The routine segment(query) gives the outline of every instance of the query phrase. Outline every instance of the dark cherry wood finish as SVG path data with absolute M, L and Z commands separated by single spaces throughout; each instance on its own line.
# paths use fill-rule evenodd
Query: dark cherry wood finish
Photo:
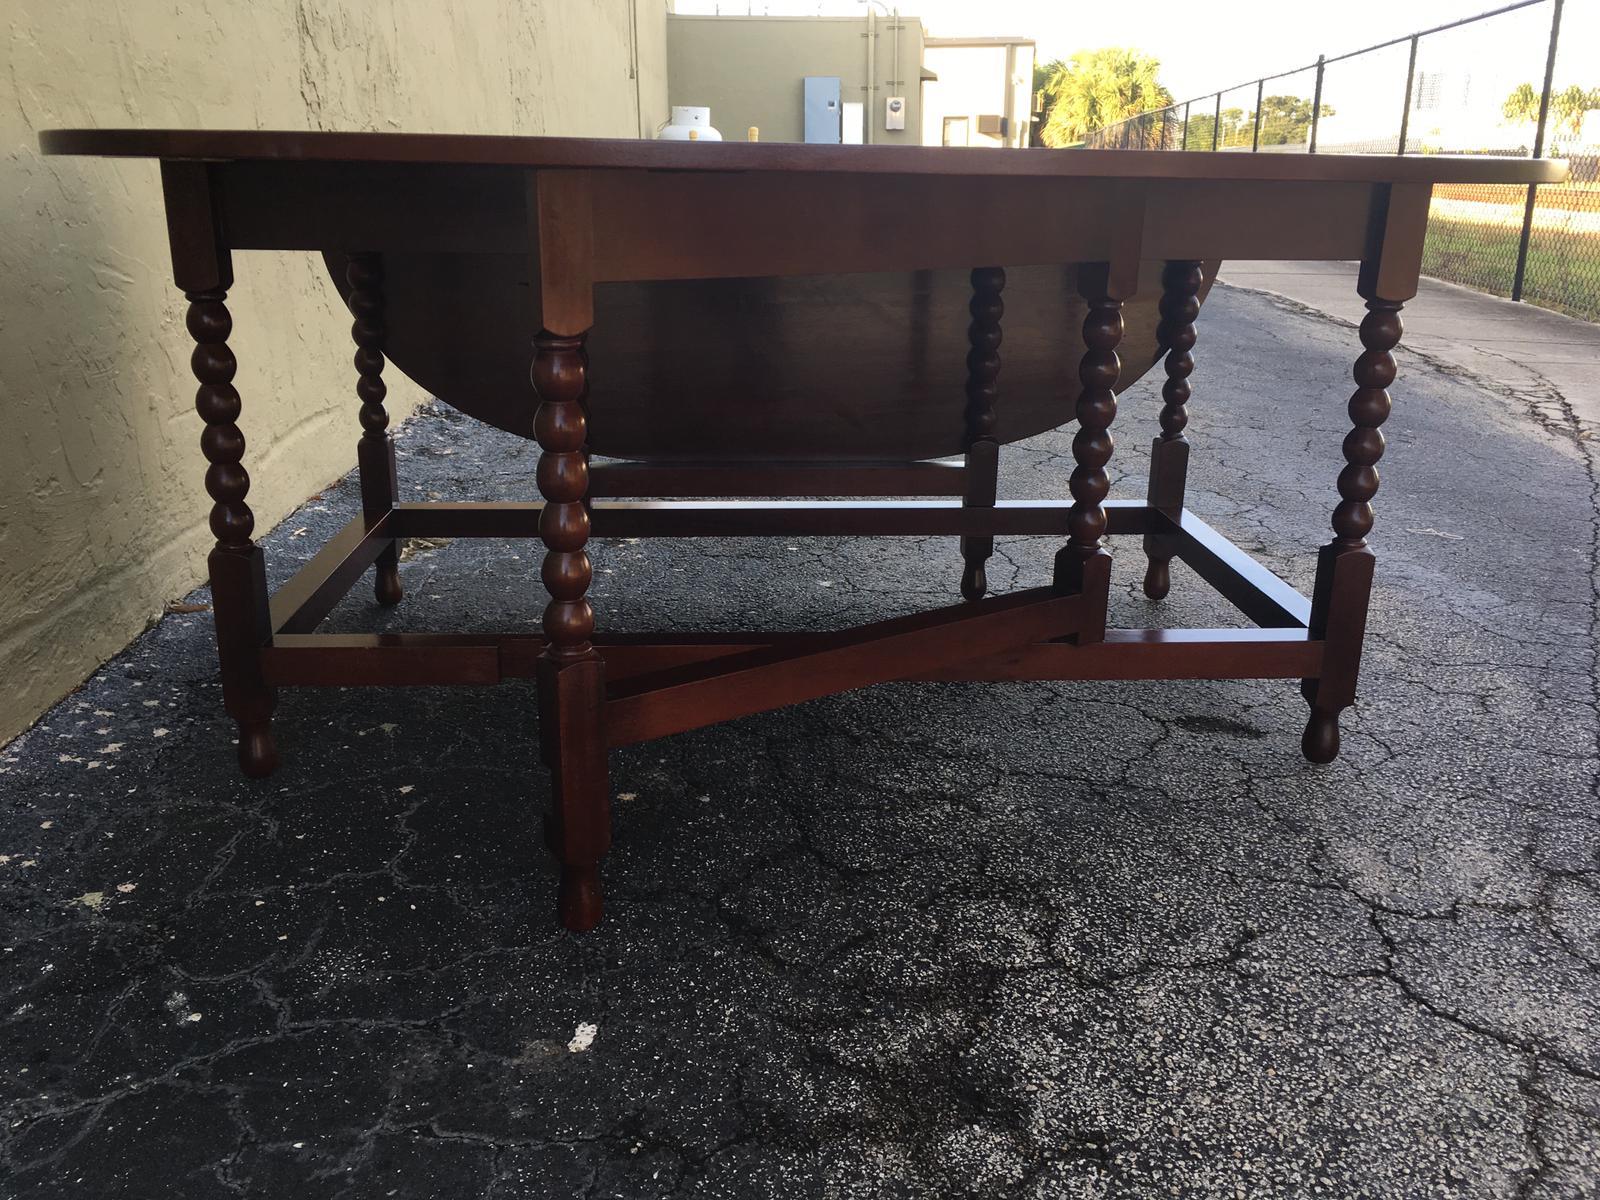
M 1192 352 L 1198 338 L 1195 323 L 1199 313 L 1204 275 L 1202 263 L 1191 261 L 1168 262 L 1163 273 L 1158 344 L 1165 349 L 1160 435 L 1153 441 L 1147 498 L 1150 506 L 1170 511 L 1182 509 L 1185 497 L 1189 444 L 1184 434 L 1188 419 L 1186 405 L 1192 394 L 1189 380 L 1194 364 Z M 1170 592 L 1170 561 L 1176 550 L 1171 540 L 1158 535 L 1147 535 L 1143 545 L 1149 561 L 1143 587 L 1148 598 L 1160 600 Z
M 1299 678 L 1311 710 L 1302 749 L 1318 763 L 1338 753 L 1338 714 L 1354 701 L 1373 567 L 1369 535 L 1403 303 L 1414 295 L 1433 182 L 1558 182 L 1559 163 L 1481 158 L 1199 155 L 713 144 L 321 133 L 71 130 L 41 135 L 46 152 L 160 157 L 175 280 L 187 298 L 216 547 L 209 556 L 224 705 L 240 728 L 240 763 L 258 777 L 277 763 L 270 721 L 278 686 L 493 684 L 512 677 L 538 680 L 541 752 L 554 780 L 546 836 L 560 863 L 559 919 L 574 931 L 602 917 L 599 864 L 610 843 L 607 749 L 835 692 L 892 680 Z M 1218 259 L 1359 258 L 1358 290 L 1368 301 L 1330 543 L 1321 549 L 1313 595 L 1305 598 L 1183 507 L 1188 444 L 1184 435 L 1196 317 Z M 321 251 L 354 315 L 363 511 L 269 600 L 253 531 L 226 300 L 235 249 Z M 962 538 L 964 604 L 832 632 L 595 635 L 590 537 L 951 536 Z M 541 634 L 315 634 L 320 622 L 371 566 L 382 602 L 399 600 L 396 542 L 418 536 L 540 538 L 547 602 Z M 398 502 L 382 375 L 387 360 L 465 412 L 537 440 L 539 504 L 412 504 Z M 1144 538 L 1147 594 L 1160 598 L 1176 557 L 1255 624 L 1251 629 L 1106 629 L 1111 534 Z M 1166 381 L 1146 500 L 1107 499 L 1116 392 L 1164 355 Z M 1062 423 L 1076 403 L 1070 503 L 996 500 L 998 447 Z M 985 562 L 1003 533 L 1061 537 L 1053 587 L 986 598 Z M 999 404 L 1001 316 L 1006 316 L 1005 401 Z M 953 400 L 964 353 L 966 406 Z M 590 466 L 591 451 L 632 460 Z
M 1387 388 L 1397 375 L 1392 351 L 1403 334 L 1399 300 L 1369 299 L 1359 333 L 1364 350 L 1353 369 L 1357 387 L 1348 405 L 1353 428 L 1342 445 L 1346 463 L 1337 480 L 1341 499 L 1332 516 L 1335 539 L 1320 550 L 1309 625 L 1311 632 L 1338 652 L 1323 675 L 1302 685 L 1312 711 L 1302 741 L 1305 757 L 1315 763 L 1332 762 L 1340 748 L 1338 714 L 1354 700 L 1375 558 L 1365 539 L 1375 520 L 1371 503 L 1379 487 L 1377 465 L 1386 444 L 1380 428 L 1392 408 Z
M 1110 263 L 1096 263 L 1080 268 L 1079 291 L 1090 303 L 1083 327 L 1083 339 L 1087 349 L 1079 368 L 1080 390 L 1075 410 L 1079 428 L 1072 445 L 1076 465 L 1068 483 L 1074 501 L 1068 515 L 1069 541 L 1056 555 L 1055 578 L 1058 589 L 1100 597 L 1099 617 L 1085 622 L 1076 633 L 1080 643 L 1102 640 L 1105 628 L 1105 603 L 1109 595 L 1110 555 L 1102 543 L 1108 521 L 1103 505 L 1110 488 L 1106 469 L 1114 446 L 1109 429 L 1116 415 L 1115 387 L 1121 370 L 1117 350 L 1124 333 L 1120 297 L 1113 294 L 1114 278 Z
M 1339 714 L 1355 701 L 1375 559 L 1366 539 L 1375 519 L 1371 504 L 1380 484 L 1376 465 L 1386 445 L 1380 427 L 1390 414 L 1391 400 L 1387 389 L 1398 373 L 1392 353 L 1403 332 L 1400 310 L 1417 290 L 1431 189 L 1412 184 L 1391 186 L 1374 197 L 1357 286 L 1369 309 L 1358 331 L 1363 348 L 1352 372 L 1357 386 L 1347 406 L 1353 428 L 1342 443 L 1346 464 L 1336 480 L 1341 499 L 1332 516 L 1334 539 L 1320 550 L 1308 624 L 1310 634 L 1326 643 L 1324 669 L 1315 679 L 1305 678 L 1301 688 L 1312 710 L 1301 742 L 1305 758 L 1316 763 L 1331 762 L 1340 747 Z
M 1145 179 L 1194 178 L 1207 179 L 1509 184 L 1562 182 L 1565 166 L 1550 160 L 1485 159 L 1476 157 L 1179 155 L 1154 151 L 1076 151 L 1069 156 L 1029 150 L 895 146 L 834 147 L 768 142 L 664 142 L 616 139 L 280 130 L 111 129 L 42 130 L 39 140 L 45 154 L 150 158 L 164 160 L 366 163 L 707 172 L 735 170 L 880 175 Z
M 388 429 L 389 419 L 384 403 L 388 391 L 382 377 L 386 331 L 384 320 L 383 266 L 381 258 L 373 254 L 350 255 L 346 269 L 347 301 L 353 317 L 352 338 L 357 348 L 354 361 L 358 374 L 357 395 L 361 402 L 360 421 L 363 433 L 358 445 L 358 466 L 364 514 L 372 522 L 382 518 L 399 498 L 394 448 Z M 398 573 L 398 546 L 392 540 L 376 560 L 375 596 L 382 605 L 398 604 L 403 595 Z
M 746 464 L 784 470 L 817 464 L 913 462 L 965 454 L 972 434 L 961 400 L 975 293 L 967 267 L 927 270 L 596 283 L 587 350 L 603 368 L 590 380 L 592 450 L 600 456 L 666 466 Z M 539 280 L 529 254 L 385 252 L 384 293 L 390 362 L 445 403 L 507 431 L 532 438 L 532 410 L 526 399 L 526 348 L 539 330 L 537 306 L 528 301 Z M 1076 291 L 1076 267 L 1046 264 L 1010 267 L 1005 274 L 1004 442 L 1057 429 L 1075 388 L 1086 304 Z M 1123 389 L 1156 363 L 1160 263 L 1143 264 L 1136 295 L 1124 305 Z M 703 352 L 707 329 L 740 330 L 713 356 Z M 348 298 L 346 255 L 328 253 L 330 275 Z
M 968 332 L 966 397 L 965 502 L 968 507 L 993 508 L 996 499 L 999 445 L 996 416 L 1004 303 L 1001 295 L 1006 279 L 1003 268 L 975 269 L 971 275 L 973 294 L 969 307 L 972 320 Z M 984 596 L 988 588 L 985 565 L 994 550 L 994 537 L 987 535 L 963 536 L 960 547 L 965 564 L 959 589 L 967 600 L 975 601 Z
M 605 703 L 605 663 L 593 644 L 594 614 L 586 593 L 593 573 L 586 547 L 590 531 L 585 403 L 588 368 L 581 337 L 542 332 L 537 339 L 531 377 L 539 402 L 533 426 L 542 451 L 537 468 L 538 489 L 545 500 L 537 528 L 546 549 L 541 575 L 551 598 L 542 617 L 546 644 L 539 662 L 541 750 L 553 780 L 552 808 L 547 821 L 547 839 L 560 861 L 559 914 L 565 927 L 579 932 L 595 926 L 603 915 L 598 864 L 610 843 L 609 780 L 602 720 Z
M 162 175 L 176 283 L 190 301 L 185 324 L 195 344 L 190 363 L 197 382 L 196 409 L 205 424 L 200 447 L 209 465 L 204 484 L 213 502 L 209 524 L 216 541 L 208 559 L 224 706 L 239 728 L 238 757 L 245 775 L 258 778 L 271 774 L 280 760 L 270 725 L 277 692 L 265 682 L 259 650 L 272 640 L 263 553 L 252 539 L 254 517 L 246 501 L 251 479 L 242 463 L 246 442 L 236 422 L 243 408 L 234 383 L 238 363 L 227 343 L 233 327 L 225 296 L 233 281 L 231 257 L 224 242 L 205 168 L 187 163 L 164 163 Z

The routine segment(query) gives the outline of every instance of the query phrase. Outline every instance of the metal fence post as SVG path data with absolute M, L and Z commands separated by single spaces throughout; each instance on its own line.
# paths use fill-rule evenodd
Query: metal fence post
M 1319 55 L 1316 66 L 1316 75 L 1312 108 L 1308 150 L 1311 153 L 1316 153 L 1322 93 L 1323 89 L 1325 66 L 1325 55 Z
M 1219 90 L 1217 94 L 1214 115 L 1212 147 L 1211 148 L 1213 152 L 1217 151 L 1219 146 L 1220 128 L 1220 118 L 1222 94 Z
M 1531 157 L 1539 159 L 1543 154 L 1563 5 L 1564 0 L 1554 0 L 1549 44 L 1534 143 Z M 1525 208 L 1511 293 L 1512 301 L 1520 301 L 1523 294 L 1532 227 L 1536 204 L 1536 184 L 1529 184 L 1527 190 Z
M 1404 98 L 1404 105 L 1396 154 L 1405 155 L 1409 124 L 1409 114 L 1412 108 L 1415 72 L 1418 52 L 1419 38 L 1416 34 L 1410 38 L 1410 48 Z
M 1187 136 L 1189 124 L 1190 102 L 1185 102 L 1184 109 L 1182 133 L 1182 139 L 1180 145 L 1180 149 L 1187 151 Z
M 1258 81 L 1254 119 L 1254 126 L 1252 144 L 1252 152 L 1257 152 L 1259 148 L 1262 119 L 1262 109 L 1264 82 L 1264 78 Z

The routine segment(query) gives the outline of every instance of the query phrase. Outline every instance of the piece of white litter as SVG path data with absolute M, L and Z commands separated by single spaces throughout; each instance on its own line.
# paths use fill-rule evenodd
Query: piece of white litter
M 304 1142 L 297 1142 L 292 1144 L 293 1148 L 299 1149 L 304 1148 L 305 1144 Z
M 833 585 L 833 581 L 829 580 L 821 580 L 818 585 L 825 588 L 831 588 Z
M 263 900 L 258 899 L 253 902 L 255 906 L 263 906 L 267 903 Z
M 619 802 L 630 802 L 637 799 L 637 793 L 633 792 L 627 792 L 623 793 L 619 793 L 618 798 Z
M 118 885 L 116 889 L 118 893 L 127 894 L 136 890 L 137 884 L 133 882 L 125 882 Z
M 414 785 L 402 785 L 399 789 L 399 794 L 403 795 L 407 795 L 411 793 L 415 790 Z
M 586 1051 L 593 1043 L 598 1031 L 597 1025 L 590 1023 L 580 1023 L 576 1028 L 574 1036 L 569 1042 L 567 1047 L 570 1052 L 577 1053 Z
M 43 829 L 48 829 L 54 826 L 54 820 L 46 820 L 41 823 L 40 828 Z
M 150 707 L 160 707 L 161 701 L 157 699 L 149 699 L 141 702 L 143 706 Z
M 94 715 L 102 717 L 109 717 L 115 715 L 113 711 L 109 710 L 97 709 L 94 711 Z
M 111 754 L 119 752 L 125 744 L 123 743 L 111 743 L 97 751 L 97 753 L 106 754 Z
M 170 732 L 169 728 L 159 727 L 152 731 L 152 736 L 156 738 L 161 738 L 167 736 Z
M 189 1012 L 184 1020 L 191 1023 L 202 1021 L 202 1014 L 198 1012 Z
M 73 899 L 73 903 L 79 904 L 93 912 L 98 912 L 106 902 L 106 893 L 99 891 L 91 891 Z

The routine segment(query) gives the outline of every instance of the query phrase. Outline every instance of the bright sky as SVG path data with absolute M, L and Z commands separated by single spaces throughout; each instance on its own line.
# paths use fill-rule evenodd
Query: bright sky
M 1107 45 L 1129 45 L 1153 55 L 1162 62 L 1162 78 L 1179 101 L 1315 61 L 1319 53 L 1335 55 L 1502 6 L 1494 0 L 1239 0 L 1125 0 L 1111 5 L 1099 0 L 906 0 L 901 11 L 920 17 L 932 35 L 1023 35 L 1035 39 L 1041 61 Z M 1492 36 L 1460 40 L 1461 52 L 1528 63 L 1515 69 L 1538 86 L 1548 39 L 1549 3 L 1484 23 L 1495 28 Z M 855 15 L 863 12 L 863 0 L 677 0 L 677 12 L 790 15 Z M 1600 75 L 1591 64 L 1579 65 L 1578 47 L 1600 45 L 1600 0 L 1567 0 L 1563 25 L 1563 65 Z M 1565 81 L 1599 85 L 1600 78 Z

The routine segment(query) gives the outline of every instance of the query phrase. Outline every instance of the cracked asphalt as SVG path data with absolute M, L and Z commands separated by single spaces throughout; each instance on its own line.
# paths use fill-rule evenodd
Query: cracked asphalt
M 605 925 L 580 938 L 553 927 L 554 871 L 536 835 L 543 798 L 531 687 L 284 692 L 276 722 L 284 766 L 264 783 L 239 776 L 217 687 L 207 612 L 172 613 L 0 754 L 0 1197 L 1029 1197 L 1592 1197 L 1600 1186 L 1600 830 L 1596 817 L 1596 441 L 1552 386 L 1511 393 L 1402 349 L 1374 539 L 1379 561 L 1360 706 L 1345 716 L 1342 759 L 1318 769 L 1298 755 L 1305 708 L 1292 681 L 882 686 L 614 753 L 615 826 Z M 1219 286 L 1203 312 L 1191 425 L 1191 507 L 1304 590 L 1328 530 L 1356 340 L 1348 326 L 1250 292 Z M 607 629 L 853 624 L 956 599 L 960 563 L 954 539 L 599 543 L 595 606 Z M 378 610 L 365 583 L 330 619 L 334 629 L 533 628 L 543 603 L 536 546 L 462 541 L 411 547 L 398 611 Z M 410 499 L 529 498 L 535 449 L 437 407 L 400 429 L 402 487 Z M 1115 541 L 1114 623 L 1239 624 L 1181 563 L 1163 604 L 1142 598 L 1140 544 Z M 277 583 L 359 506 L 348 478 L 313 500 L 264 539 Z M 1122 396 L 1113 495 L 1138 496 L 1160 400 L 1150 377 Z M 1070 430 L 1005 448 L 1005 494 L 1066 496 Z M 1053 544 L 1009 537 L 989 569 L 996 591 L 1046 581 Z

